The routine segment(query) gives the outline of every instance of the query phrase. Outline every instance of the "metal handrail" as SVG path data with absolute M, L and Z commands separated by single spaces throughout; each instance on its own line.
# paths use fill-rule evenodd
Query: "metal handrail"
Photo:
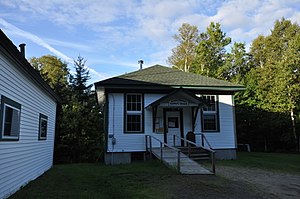
M 196 135 L 201 135 L 202 137 L 202 144 L 204 148 L 204 141 L 205 141 L 209 148 L 212 149 L 211 145 L 210 144 L 205 135 L 206 134 L 200 133 L 193 133 Z
M 210 153 L 210 157 L 212 166 L 212 171 L 215 175 L 215 151 L 211 149 L 211 146 L 210 148 L 206 148 L 203 146 L 198 146 L 199 147 L 204 150 Z M 176 137 L 185 142 L 188 143 L 188 155 L 190 158 L 191 149 L 191 145 L 197 146 L 196 144 L 196 143 L 181 137 L 177 136 L 178 135 L 173 135 L 173 140 L 175 143 L 175 139 Z
M 173 147 L 153 136 L 149 135 L 145 135 L 146 147 L 146 151 L 149 151 L 150 153 L 151 159 L 152 157 L 152 138 L 160 143 L 160 152 L 161 154 L 160 161 L 163 161 L 163 150 L 162 148 L 166 146 L 167 147 L 177 152 L 177 169 L 179 173 L 180 171 L 180 156 L 181 150 L 177 148 Z M 148 137 L 149 139 L 149 143 L 150 147 L 148 147 Z
M 191 144 L 189 145 L 193 145 L 197 146 L 197 145 L 196 143 L 186 139 L 178 136 L 179 135 L 174 135 L 174 137 L 178 137 L 177 138 L 184 141 L 185 142 Z M 208 142 L 208 146 L 211 148 L 206 148 L 203 146 L 198 146 L 199 147 L 200 147 L 205 150 L 211 152 L 215 152 L 211 147 L 209 143 Z

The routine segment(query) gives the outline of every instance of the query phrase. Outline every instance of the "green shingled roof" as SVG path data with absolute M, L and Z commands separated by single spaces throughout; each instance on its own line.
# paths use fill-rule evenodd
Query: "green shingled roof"
M 212 89 L 214 88 L 218 88 L 218 90 L 243 90 L 244 86 L 225 81 L 196 74 L 184 72 L 176 69 L 159 65 L 155 65 L 148 68 L 129 73 L 105 80 L 96 83 L 96 85 L 99 84 L 105 85 L 114 84 L 114 85 L 119 84 L 126 83 L 130 82 L 131 86 L 135 81 L 138 84 L 153 84 L 158 85 L 175 87 L 192 88 L 208 88 Z

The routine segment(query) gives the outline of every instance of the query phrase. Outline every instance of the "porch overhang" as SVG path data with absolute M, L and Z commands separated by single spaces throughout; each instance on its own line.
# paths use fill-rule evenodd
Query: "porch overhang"
M 206 106 L 205 102 L 203 102 L 201 98 L 198 97 L 193 93 L 189 91 L 182 89 L 178 89 L 164 96 L 145 107 L 145 109 L 151 110 L 152 108 L 153 124 L 153 131 L 155 131 L 155 123 L 157 115 L 157 110 L 159 107 L 162 108 L 183 108 L 190 107 L 192 110 L 192 122 L 193 128 L 192 126 L 193 132 L 195 128 L 195 124 L 197 116 L 199 109 Z
M 194 95 L 193 93 L 183 89 L 179 89 L 167 94 L 169 95 L 164 96 L 145 107 L 145 109 L 148 109 L 160 107 L 175 108 L 194 107 L 202 107 L 206 106 L 202 99 Z

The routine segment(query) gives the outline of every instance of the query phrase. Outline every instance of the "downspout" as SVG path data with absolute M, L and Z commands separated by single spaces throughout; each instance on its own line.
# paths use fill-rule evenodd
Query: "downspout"
M 111 95 L 113 103 L 112 119 L 112 138 L 111 136 L 112 142 L 112 152 L 111 161 L 111 165 L 113 165 L 114 161 L 114 146 L 116 142 L 115 137 L 115 120 L 114 122 L 115 118 L 114 116 L 115 110 L 115 99 L 113 94 Z

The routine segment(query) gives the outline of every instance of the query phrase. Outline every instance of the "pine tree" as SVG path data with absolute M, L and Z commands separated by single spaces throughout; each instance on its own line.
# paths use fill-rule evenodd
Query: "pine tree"
M 86 62 L 83 57 L 79 56 L 78 56 L 77 60 L 74 60 L 74 66 L 76 73 L 70 77 L 70 84 L 73 95 L 78 102 L 82 103 L 86 101 L 87 101 L 89 94 L 90 94 L 92 85 L 87 85 L 88 81 L 90 78 L 90 76 L 88 68 L 85 66 Z
M 200 40 L 198 45 L 196 48 L 196 57 L 192 67 L 192 71 L 196 73 L 211 77 L 217 77 L 219 68 L 223 67 L 225 60 L 226 52 L 225 47 L 231 42 L 231 38 L 226 36 L 226 34 L 221 30 L 221 26 L 219 23 L 215 23 L 211 22 L 207 28 L 206 32 L 200 34 Z
M 91 92 L 91 86 L 93 85 L 88 85 L 88 81 L 90 77 L 88 68 L 85 66 L 86 62 L 83 57 L 79 56 L 74 62 L 75 74 L 71 76 L 70 81 L 70 87 L 72 91 L 71 99 L 68 104 L 63 106 L 63 116 L 62 123 L 63 135 L 61 136 L 62 144 L 67 145 L 70 150 L 69 151 L 71 157 L 71 161 L 76 162 L 94 161 L 99 160 L 100 155 L 103 148 L 102 143 L 103 137 L 103 133 L 100 126 L 102 117 L 100 113 L 100 108 L 97 106 L 95 93 Z
M 237 83 L 243 84 L 245 82 L 246 74 L 250 71 L 251 67 L 251 58 L 247 52 L 246 54 L 245 43 L 239 43 L 235 42 L 233 46 L 231 48 L 231 52 L 227 54 L 225 58 L 225 62 L 223 66 L 219 68 L 218 73 L 218 77 L 227 80 Z

